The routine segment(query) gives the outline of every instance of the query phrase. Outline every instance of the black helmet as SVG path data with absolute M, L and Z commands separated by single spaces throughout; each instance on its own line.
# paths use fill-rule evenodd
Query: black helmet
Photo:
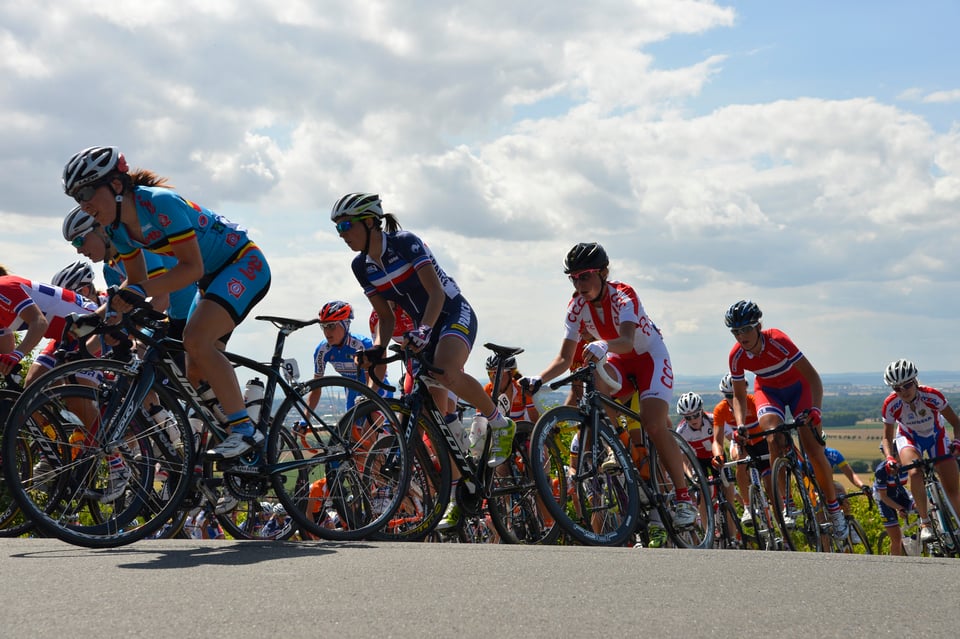
M 762 312 L 756 304 L 750 300 L 740 300 L 731 306 L 725 314 L 725 323 L 728 328 L 739 328 L 758 323 L 762 317 Z
M 569 274 L 573 272 L 581 271 L 591 269 L 598 269 L 607 268 L 609 261 L 606 252 L 600 244 L 596 243 L 580 243 L 573 247 L 568 253 L 564 261 L 564 273 Z
M 500 362 L 500 357 L 495 354 L 490 356 L 486 360 L 486 367 L 487 371 L 492 371 L 496 370 Z M 516 359 L 512 356 L 508 356 L 504 361 L 503 366 L 504 370 L 515 370 L 517 367 Z

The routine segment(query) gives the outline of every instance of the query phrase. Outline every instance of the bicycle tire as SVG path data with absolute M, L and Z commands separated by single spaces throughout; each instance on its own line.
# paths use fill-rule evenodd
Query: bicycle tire
M 623 545 L 633 534 L 638 524 L 640 507 L 639 488 L 632 460 L 618 437 L 609 428 L 602 428 L 596 433 L 584 414 L 575 407 L 559 406 L 544 413 L 536 423 L 531 436 L 530 464 L 541 499 L 556 522 L 565 532 L 583 545 L 616 546 Z M 617 467 L 608 473 L 592 466 L 593 454 L 584 455 L 585 448 L 582 444 L 576 466 L 571 469 L 571 476 L 567 479 L 573 492 L 573 498 L 566 490 L 555 496 L 553 471 L 547 470 L 557 467 L 551 460 L 557 449 L 568 466 L 570 458 L 569 438 L 562 446 L 563 436 L 571 436 L 575 432 L 580 433 L 581 442 L 591 441 L 591 435 L 596 435 L 601 447 L 610 451 Z M 591 515 L 587 516 L 585 508 L 578 508 L 576 504 L 589 504 Z M 598 449 L 596 459 L 603 460 L 602 450 Z
M 302 386 L 302 396 L 314 390 L 320 390 L 323 414 L 312 412 L 308 434 L 303 439 L 282 437 L 294 424 L 307 417 L 305 400 L 300 396 L 286 397 L 272 422 L 267 440 L 267 464 L 286 466 L 270 475 L 274 491 L 289 515 L 293 517 L 301 531 L 322 539 L 348 541 L 369 537 L 387 524 L 405 496 L 409 477 L 409 457 L 405 439 L 394 435 L 399 422 L 387 402 L 365 385 L 347 377 L 331 376 L 311 380 Z M 373 445 L 380 436 L 391 436 L 393 444 L 388 450 Z M 329 516 L 332 510 L 340 521 L 335 522 Z
M 491 522 L 499 535 L 501 543 L 516 544 L 552 544 L 559 534 L 559 527 L 551 517 L 545 515 L 545 507 L 540 499 L 532 473 L 528 454 L 530 434 L 534 425 L 530 422 L 518 421 L 516 435 L 513 442 L 511 457 L 494 471 L 493 488 L 487 500 L 487 507 Z M 548 459 L 559 460 L 559 450 L 551 451 Z
M 786 547 L 793 551 L 806 550 L 823 551 L 823 539 L 811 499 L 808 492 L 807 477 L 785 457 L 780 457 L 774 462 L 772 476 L 775 513 Z M 795 506 L 793 514 L 795 522 L 793 526 L 787 526 L 784 516 L 785 495 L 791 495 L 791 501 Z
M 407 495 L 394 515 L 384 528 L 374 534 L 373 539 L 385 541 L 421 541 L 427 538 L 441 520 L 450 499 L 452 482 L 452 465 L 447 445 L 439 431 L 430 421 L 421 416 L 416 426 L 417 431 L 408 443 L 411 463 Z M 387 399 L 388 403 L 400 422 L 400 427 L 405 427 L 410 416 L 409 409 L 396 399 Z
M 715 536 L 715 547 L 719 549 L 740 549 L 746 547 L 746 538 L 738 514 L 732 505 L 725 500 L 720 503 L 715 516 L 715 527 L 718 532 Z M 731 539 L 727 524 L 728 522 L 734 527 L 734 537 Z M 717 488 L 722 491 L 722 486 Z
M 680 528 L 674 525 L 672 515 L 676 506 L 676 490 L 672 479 L 666 469 L 660 462 L 659 453 L 652 442 L 648 442 L 651 470 L 651 479 L 655 480 L 658 496 L 655 501 L 664 526 L 673 545 L 679 548 L 708 549 L 713 546 L 715 529 L 714 511 L 712 507 L 710 486 L 699 460 L 689 443 L 674 431 L 670 431 L 678 447 L 683 458 L 684 475 L 687 481 L 689 493 L 700 514 L 691 526 Z
M 168 421 L 159 426 L 138 408 L 129 415 L 122 434 L 112 446 L 95 445 L 100 423 L 109 423 L 120 404 L 116 400 L 141 380 L 124 363 L 104 358 L 67 363 L 42 374 L 18 399 L 4 428 L 3 457 L 11 460 L 17 445 L 38 445 L 51 469 L 41 485 L 33 479 L 31 471 L 16 463 L 4 465 L 4 476 L 25 515 L 45 533 L 75 545 L 98 548 L 122 546 L 156 533 L 173 515 L 184 497 L 192 467 L 192 446 L 176 446 L 174 442 L 192 441 L 192 433 L 182 408 L 167 388 L 158 382 L 150 386 L 158 403 L 167 411 Z M 117 451 L 131 475 L 121 495 L 111 502 L 103 503 L 95 497 L 108 476 L 107 457 Z M 74 382 L 93 370 L 102 377 L 96 386 Z M 43 425 L 56 424 L 59 433 L 56 442 L 43 432 Z
M 930 522 L 939 541 L 940 551 L 945 557 L 960 557 L 960 520 L 937 477 L 936 482 L 927 484 L 928 508 L 934 503 L 936 509 L 934 516 L 930 516 Z
M 783 540 L 773 514 L 769 503 L 761 493 L 764 488 L 751 483 L 749 489 L 749 496 L 751 519 L 751 525 L 753 529 L 753 535 L 758 549 L 770 551 L 783 550 Z
M 856 518 L 850 517 L 847 521 L 848 525 L 847 546 L 847 552 L 851 554 L 865 554 L 869 555 L 873 553 L 868 537 L 863 527 Z

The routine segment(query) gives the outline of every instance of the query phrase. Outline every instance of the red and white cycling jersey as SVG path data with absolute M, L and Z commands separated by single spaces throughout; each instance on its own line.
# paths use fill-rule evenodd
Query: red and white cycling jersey
M 714 438 L 714 425 L 712 416 L 708 413 L 704 411 L 702 414 L 701 425 L 701 429 L 694 429 L 684 418 L 677 427 L 676 431 L 682 438 L 688 442 L 695 452 L 698 459 L 711 459 L 713 455 L 712 452 L 712 446 Z
M 646 313 L 635 290 L 627 284 L 617 281 L 607 281 L 607 293 L 603 296 L 600 309 L 595 307 L 580 295 L 575 295 L 569 303 L 565 320 L 566 340 L 579 341 L 582 330 L 597 339 L 610 340 L 619 338 L 621 322 L 631 322 L 637 325 L 634 340 L 634 353 L 641 354 L 657 351 L 658 347 L 665 347 L 660 331 Z
M 895 393 L 891 393 L 884 401 L 882 411 L 882 417 L 884 424 L 897 424 L 899 431 L 906 430 L 921 437 L 927 437 L 932 436 L 940 422 L 940 414 L 948 406 L 948 402 L 943 393 L 936 389 L 928 386 L 918 386 L 916 396 L 912 402 L 906 402 Z
M 804 380 L 801 374 L 794 368 L 794 364 L 802 358 L 803 354 L 787 335 L 778 329 L 772 328 L 761 331 L 762 348 L 760 354 L 754 355 L 737 343 L 731 350 L 729 357 L 729 369 L 733 380 L 745 380 L 745 371 L 753 371 L 756 377 L 755 385 L 756 389 L 769 388 L 782 388 Z
M 49 324 L 44 337 L 59 340 L 62 336 L 65 317 L 71 313 L 87 313 L 96 310 L 97 305 L 72 291 L 13 275 L 0 276 L 0 336 L 27 329 L 28 325 L 19 319 L 19 315 L 27 307 L 35 305 L 46 318 Z

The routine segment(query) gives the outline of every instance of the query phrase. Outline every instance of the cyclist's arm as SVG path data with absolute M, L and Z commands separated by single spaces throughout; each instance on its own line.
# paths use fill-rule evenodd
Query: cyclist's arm
M 171 245 L 177 262 L 166 272 L 152 279 L 147 278 L 145 259 L 141 254 L 140 259 L 143 273 L 133 273 L 126 261 L 123 266 L 127 267 L 128 280 L 138 284 L 143 287 L 149 297 L 177 291 L 200 280 L 204 274 L 203 258 L 198 239 L 195 235 L 190 239 Z
M 419 281 L 428 295 L 428 300 L 426 308 L 419 324 L 435 327 L 446 300 L 446 294 L 441 283 L 436 271 L 431 262 L 427 262 L 416 271 Z
M 27 326 L 27 331 L 16 350 L 26 355 L 35 349 L 43 339 L 49 325 L 47 320 L 36 304 L 29 304 L 20 311 L 19 317 Z M 11 349 L 3 352 L 11 352 L 15 349 Z
M 895 452 L 893 441 L 895 437 L 896 425 L 895 423 L 884 423 L 884 429 L 881 444 L 885 457 L 891 457 L 898 458 L 898 456 Z
M 568 370 L 573 361 L 577 344 L 575 340 L 564 339 L 561 346 L 560 352 L 554 360 L 539 376 L 544 383 L 553 379 L 562 373 Z
M 948 406 L 944 407 L 941 413 L 946 420 L 950 423 L 953 428 L 953 439 L 960 439 L 960 418 L 949 404 Z
M 388 301 L 382 296 L 378 294 L 374 294 L 368 298 L 374 310 L 377 314 L 378 318 L 376 333 L 373 337 L 373 342 L 375 346 L 381 346 L 386 348 L 392 338 L 395 328 L 396 321 L 393 309 Z
M 735 380 L 732 382 L 734 395 L 732 406 L 735 423 L 735 427 L 739 428 L 745 425 L 748 412 L 747 395 L 747 385 L 745 380 Z
M 853 485 L 861 489 L 865 488 L 864 484 L 853 470 L 849 463 L 844 461 L 837 466 Z
M 634 351 L 634 342 L 637 325 L 636 323 L 625 321 L 620 324 L 619 329 L 619 336 L 612 340 L 607 341 L 608 349 L 609 352 L 620 354 L 626 354 Z
M 16 344 L 14 334 L 10 333 L 5 335 L 0 336 L 0 353 L 10 353 L 16 349 Z

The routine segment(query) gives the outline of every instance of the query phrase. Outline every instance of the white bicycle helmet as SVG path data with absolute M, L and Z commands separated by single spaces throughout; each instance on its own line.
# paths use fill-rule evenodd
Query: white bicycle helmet
M 682 416 L 702 411 L 703 405 L 701 397 L 697 393 L 689 392 L 680 396 L 677 403 L 677 413 Z
M 95 275 L 91 266 L 87 261 L 79 260 L 61 270 L 53 276 L 50 283 L 61 288 L 72 291 L 76 291 L 83 286 L 92 285 L 94 281 Z
M 95 146 L 84 149 L 72 156 L 65 166 L 63 172 L 62 180 L 64 191 L 67 195 L 73 196 L 78 189 L 84 186 L 101 182 L 115 173 L 127 173 L 128 165 L 122 153 L 114 146 Z
M 918 375 L 918 369 L 911 361 L 904 359 L 898 359 L 887 366 L 884 375 L 884 382 L 889 386 L 899 386 L 909 381 L 916 379 Z
M 724 375 L 719 384 L 719 389 L 722 394 L 726 395 L 733 394 L 732 375 L 728 373 Z
M 82 210 L 79 206 L 71 210 L 64 220 L 62 227 L 63 238 L 68 242 L 72 242 L 76 238 L 87 233 L 94 228 L 98 224 L 94 218 Z
M 384 215 L 381 201 L 378 194 L 364 193 L 350 193 L 343 196 L 336 202 L 331 211 L 331 220 L 335 220 L 340 217 L 345 216 L 355 216 L 368 215 L 382 219 Z

